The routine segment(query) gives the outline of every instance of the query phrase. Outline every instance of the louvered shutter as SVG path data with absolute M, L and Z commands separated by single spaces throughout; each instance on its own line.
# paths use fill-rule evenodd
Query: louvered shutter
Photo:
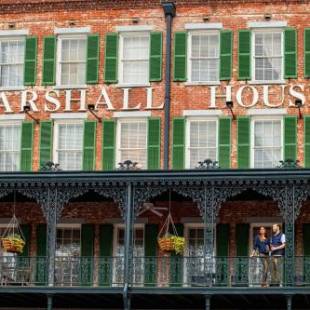
M 248 269 L 249 259 L 249 224 L 237 224 L 236 227 L 236 247 L 237 257 L 235 261 L 236 274 L 235 279 L 235 284 L 238 285 L 243 286 L 247 284 L 248 282 L 248 273 L 249 267 Z
M 183 118 L 175 118 L 173 121 L 173 136 L 172 157 L 172 165 L 173 169 L 184 169 L 185 161 L 185 119 Z
M 162 33 L 160 32 L 151 32 L 150 39 L 150 59 L 149 70 L 150 74 L 149 79 L 152 82 L 161 81 L 162 77 Z
M 47 269 L 48 271 L 47 258 L 47 228 L 46 224 L 39 224 L 38 226 L 37 224 L 36 235 L 36 251 L 37 249 L 36 256 L 36 281 L 37 285 L 46 285 L 47 281 Z
M 309 168 L 310 166 L 310 116 L 304 116 L 304 166 L 305 168 Z
M 43 69 L 42 84 L 45 85 L 54 85 L 55 83 L 55 78 L 56 56 L 56 37 L 54 36 L 49 36 L 44 38 L 43 55 Z
M 148 121 L 148 169 L 159 169 L 160 167 L 160 146 L 161 138 L 161 119 L 159 118 L 150 118 Z
M 216 227 L 216 285 L 219 286 L 227 286 L 228 282 L 228 261 L 227 257 L 229 256 L 229 224 L 218 224 Z
M 237 148 L 238 156 L 237 154 L 238 160 L 238 167 L 241 168 L 249 168 L 250 166 L 250 117 L 240 116 L 237 120 L 238 132 L 237 136 L 238 140 L 238 144 Z
M 153 286 L 156 284 L 157 266 L 157 243 L 158 229 L 158 225 L 156 224 L 147 224 L 145 227 L 145 269 L 144 267 L 145 275 L 144 282 L 146 286 Z
M 99 286 L 111 286 L 112 282 L 113 268 L 113 226 L 112 224 L 101 224 L 99 232 L 100 247 L 99 270 Z
M 25 50 L 24 71 L 24 85 L 27 86 L 34 86 L 36 81 L 36 75 L 37 55 L 37 37 L 33 36 L 31 37 L 27 37 L 26 39 Z
M 108 84 L 117 83 L 117 79 L 118 57 L 118 34 L 116 33 L 109 33 L 106 35 L 105 48 L 105 60 L 104 77 L 104 81 Z
M 219 157 L 218 155 L 219 160 L 219 164 L 220 168 L 230 168 L 230 163 L 231 155 L 230 157 L 231 143 L 231 118 L 229 117 L 223 117 L 219 119 L 219 138 L 218 147 Z
M 174 81 L 186 81 L 187 79 L 187 70 L 186 66 L 187 58 L 187 33 L 185 32 L 176 32 L 174 38 Z
M 251 31 L 249 30 L 240 30 L 239 32 L 238 53 L 239 76 L 239 80 L 250 80 L 251 78 Z
M 296 160 L 297 156 L 297 117 L 295 116 L 285 116 L 284 121 L 284 159 L 287 160 Z
M 220 80 L 230 80 L 232 75 L 232 56 L 233 38 L 233 34 L 231 30 L 222 30 L 220 34 Z
M 33 146 L 33 136 L 34 130 L 33 126 L 34 126 L 32 121 L 25 121 L 22 123 L 21 138 L 21 156 L 20 167 L 21 171 L 32 171 Z
M 80 274 L 80 279 L 81 285 L 88 286 L 92 285 L 93 283 L 93 265 L 94 243 L 94 225 L 90 224 L 84 224 L 82 225 L 81 236 L 81 251 Z
M 84 123 L 84 127 L 83 158 L 83 170 L 85 171 L 89 171 L 94 170 L 95 166 L 96 158 L 96 135 L 97 121 L 87 120 Z
M 116 122 L 113 120 L 104 120 L 103 123 L 103 137 L 102 164 L 102 169 L 105 170 L 114 170 L 115 168 L 115 140 Z
M 284 52 L 285 74 L 285 78 L 297 78 L 297 33 L 295 29 L 291 28 L 286 28 L 284 32 Z
M 304 72 L 305 78 L 309 78 L 310 76 L 310 28 L 306 28 L 304 31 Z
M 183 256 L 174 252 L 171 252 L 170 263 L 170 285 L 175 287 L 177 286 L 181 286 L 183 281 L 183 260 L 184 262 Z M 178 236 L 183 237 L 184 235 L 184 225 L 180 223 L 176 223 L 175 226 Z
M 52 161 L 52 155 L 53 135 L 53 121 L 50 120 L 40 121 L 40 168 L 42 168 L 47 162 Z
M 98 78 L 99 58 L 99 35 L 97 34 L 91 34 L 93 35 L 88 35 L 87 44 L 87 54 L 86 75 L 86 80 L 87 84 L 94 84 L 98 83 Z

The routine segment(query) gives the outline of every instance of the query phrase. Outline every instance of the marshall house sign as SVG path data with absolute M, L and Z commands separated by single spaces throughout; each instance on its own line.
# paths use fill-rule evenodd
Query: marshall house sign
M 92 96 L 92 100 L 88 99 L 87 89 L 61 90 L 51 89 L 47 90 L 40 94 L 34 90 L 12 91 L 0 91 L 0 112 L 9 113 L 14 113 L 13 106 L 16 107 L 16 94 L 19 99 L 19 107 L 21 113 L 26 104 L 30 105 L 32 112 L 40 112 L 40 110 L 47 112 L 56 112 L 61 111 L 70 112 L 73 108 L 73 101 L 77 102 L 75 97 L 74 101 L 72 97 L 72 92 L 79 92 L 78 107 L 79 111 L 87 111 L 87 104 L 95 104 L 95 109 L 98 110 L 104 109 L 108 111 L 116 111 L 115 105 L 119 106 L 121 104 L 112 101 L 110 95 L 116 89 L 100 86 L 97 97 Z M 202 88 L 206 95 L 206 109 L 218 109 L 218 101 L 231 101 L 234 97 L 236 102 L 240 107 L 247 108 L 251 108 L 260 103 L 269 108 L 276 108 L 285 106 L 294 107 L 295 99 L 300 99 L 303 105 L 310 103 L 310 93 L 308 99 L 306 93 L 308 85 L 302 84 L 278 85 L 256 85 L 244 84 L 246 85 L 233 86 L 227 85 L 223 87 L 217 86 L 206 86 Z M 122 102 L 120 110 L 161 110 L 165 104 L 153 105 L 153 89 L 149 87 L 144 88 L 146 94 L 146 98 L 145 102 L 137 102 L 135 103 L 130 101 L 130 94 L 131 88 L 123 88 Z M 43 102 L 40 97 L 43 96 Z

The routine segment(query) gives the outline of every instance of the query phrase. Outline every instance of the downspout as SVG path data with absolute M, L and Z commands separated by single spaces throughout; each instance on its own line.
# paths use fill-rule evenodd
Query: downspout
M 162 4 L 165 16 L 166 24 L 166 47 L 165 70 L 165 93 L 164 110 L 165 114 L 164 127 L 164 168 L 165 170 L 169 169 L 169 159 L 170 137 L 170 116 L 171 94 L 171 48 L 172 26 L 172 21 L 176 14 L 176 8 L 174 2 L 168 2 Z

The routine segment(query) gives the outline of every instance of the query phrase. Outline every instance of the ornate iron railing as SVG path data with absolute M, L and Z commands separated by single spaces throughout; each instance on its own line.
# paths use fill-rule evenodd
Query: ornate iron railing
M 130 265 L 131 269 L 129 283 L 132 287 L 247 287 L 265 287 L 276 286 L 285 287 L 286 283 L 284 275 L 285 264 L 284 257 L 192 257 L 167 255 L 159 257 L 133 257 Z M 122 287 L 124 283 L 124 257 L 75 257 L 55 257 L 55 277 L 54 286 L 59 287 L 76 287 L 83 286 L 106 287 Z M 48 265 L 45 257 L 0 256 L 0 286 L 46 286 Z M 310 256 L 296 256 L 295 261 L 295 287 L 310 287 Z

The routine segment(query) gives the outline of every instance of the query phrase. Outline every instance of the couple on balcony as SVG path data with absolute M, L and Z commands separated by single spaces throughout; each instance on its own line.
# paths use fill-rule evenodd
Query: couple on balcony
M 283 258 L 285 251 L 285 242 L 286 242 L 284 233 L 281 232 L 281 226 L 278 224 L 273 224 L 272 229 L 272 236 L 268 238 L 265 227 L 260 227 L 259 231 L 254 241 L 253 251 L 251 257 L 259 257 L 259 259 L 262 264 L 261 287 L 268 287 L 268 278 L 270 272 L 271 279 L 270 286 L 280 286 L 282 281 L 283 265 Z

